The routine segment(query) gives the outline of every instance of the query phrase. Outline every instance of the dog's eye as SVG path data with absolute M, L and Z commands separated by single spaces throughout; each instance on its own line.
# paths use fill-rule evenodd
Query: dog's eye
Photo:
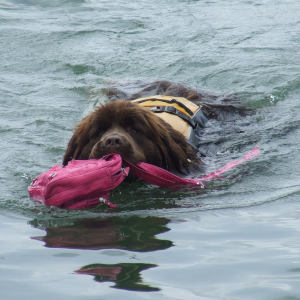
M 129 133 L 133 135 L 135 135 L 139 132 L 134 128 L 129 128 Z

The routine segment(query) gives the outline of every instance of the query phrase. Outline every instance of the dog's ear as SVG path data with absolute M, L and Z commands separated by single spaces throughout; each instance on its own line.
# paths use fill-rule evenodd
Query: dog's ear
M 63 158 L 63 163 L 62 161 L 63 166 L 66 166 L 70 160 L 77 157 L 74 157 L 75 152 L 78 147 L 77 137 L 74 133 L 68 144 L 66 151 Z
M 164 154 L 164 158 L 168 169 L 175 170 L 180 173 L 184 174 L 188 174 L 196 165 L 199 166 L 200 162 L 197 157 L 196 152 L 186 141 L 184 136 L 177 131 L 171 128 L 166 132 L 165 130 L 163 138 L 161 139 L 163 144 L 162 151 Z
M 89 154 L 93 146 L 96 142 L 96 137 L 90 134 L 93 130 L 91 128 L 92 120 L 92 116 L 88 116 L 82 120 L 78 125 L 75 130 L 68 144 L 63 160 L 63 165 L 66 166 L 70 160 L 75 159 L 88 159 Z
M 163 120 L 152 113 L 148 115 L 149 124 L 152 128 L 153 136 L 153 141 L 159 149 L 162 158 L 161 161 L 161 167 L 171 171 L 175 171 L 179 173 L 186 174 L 190 171 L 191 167 L 193 168 L 197 165 L 200 165 L 200 161 L 197 157 L 196 151 L 187 143 L 185 137 L 180 133 Z M 155 118 L 155 120 L 151 121 L 152 118 Z

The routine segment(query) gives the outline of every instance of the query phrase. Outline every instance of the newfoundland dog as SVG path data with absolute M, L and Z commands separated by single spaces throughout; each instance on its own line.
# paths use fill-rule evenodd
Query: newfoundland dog
M 107 94 L 111 101 L 98 107 L 78 124 L 70 140 L 63 159 L 63 165 L 67 165 L 71 159 L 84 159 L 99 158 L 110 153 L 118 153 L 124 158 L 132 163 L 145 162 L 156 165 L 173 172 L 185 174 L 201 166 L 201 159 L 197 153 L 202 131 L 207 120 L 211 118 L 217 118 L 225 112 L 236 112 L 240 114 L 244 112 L 244 108 L 227 103 L 227 99 L 223 97 L 218 104 L 211 102 L 220 98 L 187 88 L 182 85 L 164 81 L 160 81 L 151 84 L 136 94 L 128 95 L 116 89 L 108 89 Z

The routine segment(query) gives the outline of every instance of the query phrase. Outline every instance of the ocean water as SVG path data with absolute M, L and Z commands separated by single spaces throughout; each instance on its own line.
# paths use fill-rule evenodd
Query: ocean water
M 106 299 L 300 299 L 300 101 L 300 53 L 300 2 L 295 0 L 203 1 L 140 1 L 136 2 L 96 0 L 0 0 L 0 279 L 1 299 L 62 299 L 83 300 Z M 235 121 L 222 122 L 210 121 L 204 133 L 203 145 L 207 151 L 205 162 L 209 172 L 230 161 L 241 157 L 256 144 L 260 146 L 261 156 L 241 165 L 203 190 L 174 192 L 140 183 L 121 186 L 112 193 L 111 198 L 119 207 L 113 211 L 102 206 L 86 211 L 69 211 L 44 207 L 28 198 L 27 187 L 35 176 L 61 161 L 67 143 L 77 122 L 96 106 L 107 101 L 104 90 L 111 86 L 132 92 L 156 80 L 168 80 L 219 95 L 236 95 L 242 103 L 254 109 L 256 113 Z

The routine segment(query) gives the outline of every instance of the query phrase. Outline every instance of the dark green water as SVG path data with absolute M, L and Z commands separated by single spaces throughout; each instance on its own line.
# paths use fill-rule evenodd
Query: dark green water
M 1 299 L 70 299 L 74 300 L 117 299 L 300 299 L 300 294 L 300 142 L 300 53 L 300 2 L 294 0 L 230 1 L 126 1 L 66 0 L 62 1 L 0 0 L 0 228 L 0 279 Z M 114 213 L 102 206 L 91 211 L 73 212 L 43 207 L 28 198 L 27 187 L 33 177 L 60 162 L 67 143 L 77 122 L 98 104 L 106 101 L 103 89 L 113 86 L 132 93 L 152 81 L 164 79 L 216 94 L 235 94 L 247 105 L 257 110 L 255 114 L 235 122 L 208 124 L 203 141 L 209 151 L 205 161 L 209 171 L 241 156 L 255 145 L 260 145 L 261 156 L 235 169 L 223 180 L 200 192 L 172 192 L 139 184 L 121 187 L 112 193 L 112 200 L 120 206 Z

